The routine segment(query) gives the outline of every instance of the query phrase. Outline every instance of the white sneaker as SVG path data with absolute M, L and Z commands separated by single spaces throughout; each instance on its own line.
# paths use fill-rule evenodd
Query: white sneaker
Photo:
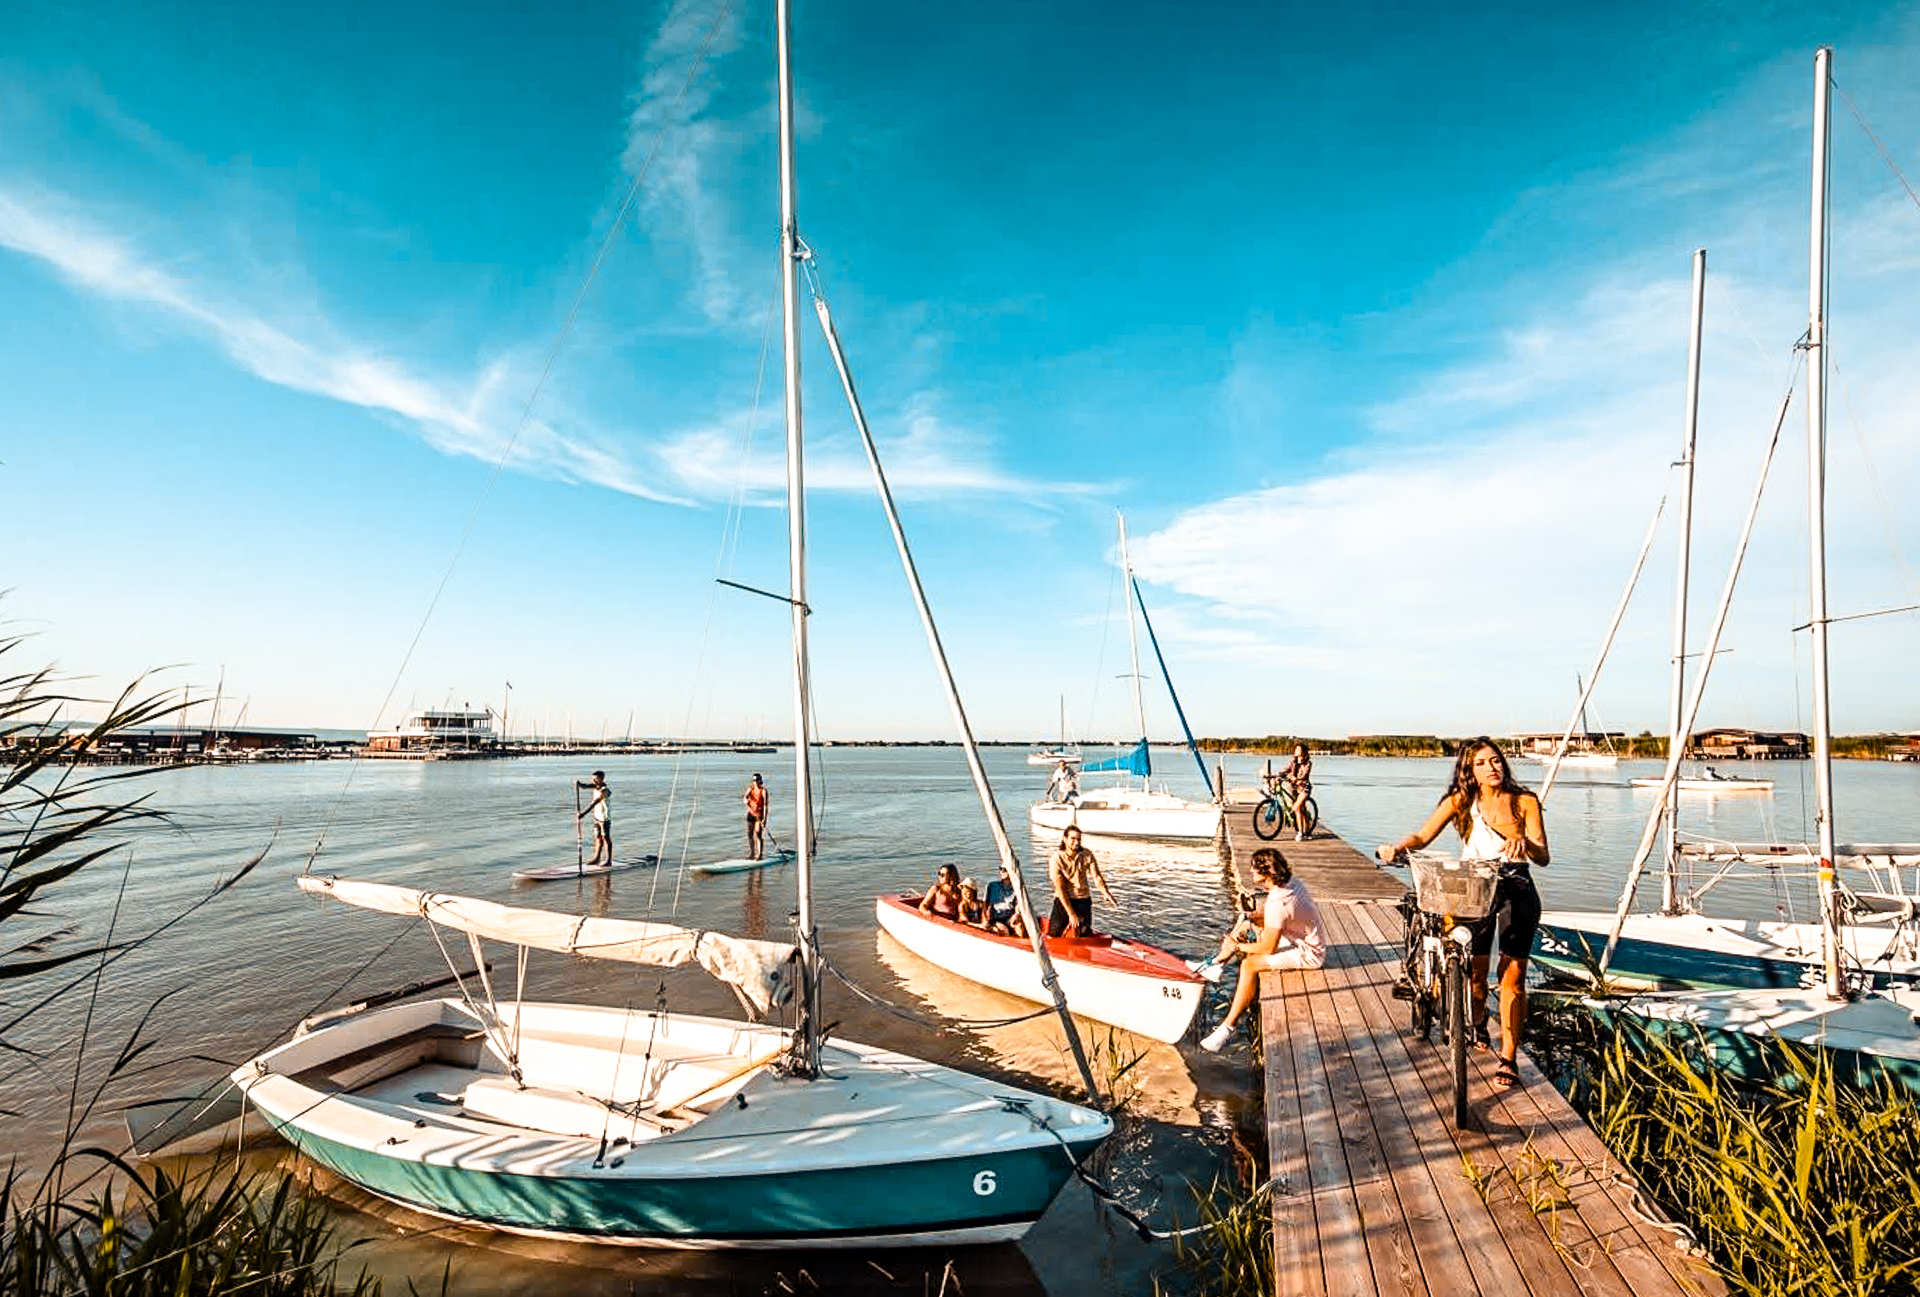
M 1302 842 L 1308 840 L 1308 834 L 1303 831 L 1296 832 L 1295 841 Z
M 1200 1047 L 1204 1050 L 1211 1053 L 1220 1053 L 1231 1038 L 1233 1027 L 1232 1023 L 1223 1023 L 1201 1040 Z

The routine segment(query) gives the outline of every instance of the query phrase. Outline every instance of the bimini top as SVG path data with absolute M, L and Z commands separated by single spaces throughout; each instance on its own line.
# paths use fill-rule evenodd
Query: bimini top
M 332 898 L 369 910 L 422 917 L 430 922 L 509 944 L 587 957 L 665 967 L 697 962 L 715 977 L 735 987 L 759 1014 L 768 1012 L 782 981 L 782 970 L 795 953 L 794 944 L 739 938 L 713 931 L 688 929 L 666 924 L 565 914 L 371 882 L 308 875 L 296 880 L 303 891 Z

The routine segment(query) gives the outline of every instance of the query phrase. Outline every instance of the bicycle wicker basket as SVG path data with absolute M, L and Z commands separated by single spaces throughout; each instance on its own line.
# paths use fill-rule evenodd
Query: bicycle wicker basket
M 1492 866 L 1477 862 L 1456 862 L 1416 857 L 1410 861 L 1419 908 L 1426 912 L 1467 920 L 1483 919 L 1492 910 L 1498 875 Z

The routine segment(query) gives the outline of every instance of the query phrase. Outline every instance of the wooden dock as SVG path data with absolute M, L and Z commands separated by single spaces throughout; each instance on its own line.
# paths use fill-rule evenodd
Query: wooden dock
M 1411 1038 L 1407 1005 L 1391 997 L 1402 948 L 1401 883 L 1324 828 L 1308 842 L 1259 843 L 1251 831 L 1251 805 L 1229 805 L 1223 844 L 1244 884 L 1251 885 L 1250 851 L 1265 844 L 1279 847 L 1317 900 L 1328 930 L 1329 956 L 1325 969 L 1263 974 L 1259 1016 L 1273 1200 L 1277 1297 L 1604 1295 L 1608 1297 L 1714 1297 L 1728 1290 L 1643 1200 L 1636 1183 L 1524 1053 L 1519 1057 L 1523 1085 L 1502 1094 L 1491 1087 L 1495 1055 L 1470 1052 L 1472 1122 L 1455 1130 L 1444 1046 Z

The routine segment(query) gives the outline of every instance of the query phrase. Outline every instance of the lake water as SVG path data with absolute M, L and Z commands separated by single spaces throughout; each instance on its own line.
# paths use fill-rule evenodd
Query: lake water
M 174 827 L 145 833 L 61 890 L 58 920 L 95 939 L 142 933 L 178 913 L 258 852 L 267 852 L 255 875 L 105 971 L 90 1025 L 77 993 L 35 1016 L 13 1042 L 43 1051 L 47 1062 L 9 1063 L 0 1085 L 14 1149 L 46 1150 L 66 1120 L 73 1042 L 90 1033 L 85 1075 L 97 1075 L 152 1004 L 145 1032 L 168 1062 L 118 1093 L 119 1100 L 169 1093 L 216 1069 L 190 1055 L 236 1063 L 266 1048 L 316 1009 L 445 972 L 435 944 L 414 921 L 313 902 L 291 884 L 320 843 L 315 870 L 552 909 L 711 927 L 747 936 L 783 937 L 795 899 L 793 867 L 705 879 L 682 865 L 743 854 L 741 787 L 759 769 L 771 786 L 775 838 L 793 824 L 789 754 L 529 758 L 465 763 L 326 763 L 186 768 L 158 774 L 148 786 Z M 915 1016 L 911 1019 L 872 1008 L 828 981 L 827 1015 L 838 1035 L 1069 1094 L 1077 1088 L 1060 1026 L 1051 1017 L 996 1030 L 958 1030 L 951 1021 L 1015 1015 L 1030 1007 L 924 964 L 875 931 L 873 896 L 922 884 L 948 859 L 984 883 L 993 873 L 993 846 L 959 750 L 835 748 L 822 751 L 815 907 L 826 955 L 839 974 Z M 337 1194 L 351 1232 L 380 1240 L 364 1254 L 385 1274 L 435 1275 L 451 1260 L 458 1291 L 553 1292 L 556 1263 L 572 1292 L 624 1292 L 644 1277 L 707 1292 L 806 1290 L 798 1272 L 826 1286 L 939 1291 L 950 1259 L 966 1293 L 1144 1293 L 1171 1252 L 1141 1240 L 1073 1187 L 1019 1248 L 976 1249 L 958 1256 L 872 1253 L 890 1281 L 858 1258 L 685 1255 L 563 1245 L 439 1228 L 350 1190 Z M 1259 1142 L 1258 1079 L 1244 1046 L 1220 1057 L 1119 1037 L 1121 1054 L 1143 1053 L 1131 1118 L 1106 1160 L 1112 1186 L 1162 1226 L 1194 1216 L 1189 1186 L 1230 1175 L 1236 1148 Z M 1120 903 L 1097 911 L 1103 924 L 1192 957 L 1211 951 L 1227 918 L 1233 879 L 1213 848 L 1092 840 Z M 1658 765 L 1627 762 L 1616 771 L 1563 777 L 1547 804 L 1554 865 L 1538 876 L 1549 907 L 1611 907 L 1651 798 L 1626 783 Z M 1362 849 L 1411 831 L 1432 808 L 1448 777 L 1448 761 L 1317 757 L 1315 794 L 1327 825 Z M 695 971 L 665 973 L 538 954 L 530 961 L 528 997 L 650 1007 L 663 986 L 673 1009 L 733 1016 L 732 993 Z M 1687 797 L 1681 805 L 1688 830 L 1729 839 L 1798 838 L 1810 831 L 1810 763 L 1784 762 L 1736 768 L 1775 780 L 1772 796 Z M 1851 762 L 1835 765 L 1841 838 L 1883 841 L 1920 837 L 1920 766 Z M 513 870 L 576 860 L 573 780 L 598 765 L 613 789 L 617 854 L 659 853 L 663 865 L 580 882 L 515 883 Z M 1024 818 L 1048 776 L 1013 749 L 989 749 L 985 758 L 1023 863 L 1045 859 Z M 1760 882 L 1718 893 L 1721 908 L 1812 915 L 1809 894 Z M 1198 781 L 1184 752 L 1155 753 L 1177 791 Z M 1230 784 L 1252 784 L 1259 759 L 1225 757 Z M 1517 774 L 1536 785 L 1542 772 L 1521 762 Z

